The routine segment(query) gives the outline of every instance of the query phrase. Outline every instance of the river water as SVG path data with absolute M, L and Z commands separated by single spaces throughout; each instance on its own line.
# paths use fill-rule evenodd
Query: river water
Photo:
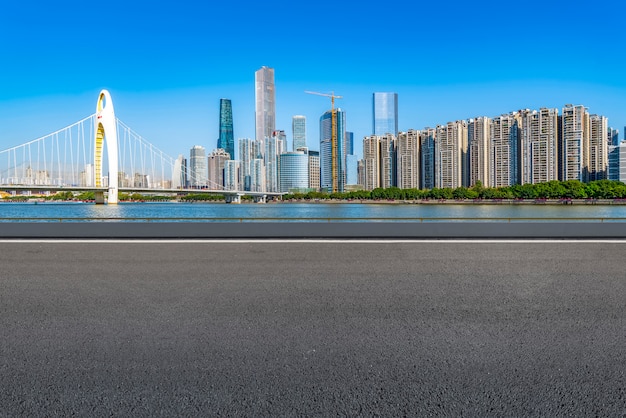
M 476 220 L 519 220 L 540 218 L 547 219 L 575 219 L 582 222 L 589 218 L 626 221 L 626 205 L 594 205 L 588 204 L 568 205 L 520 204 L 410 204 L 368 203 L 279 203 L 257 204 L 252 203 L 236 204 L 212 203 L 121 203 L 117 205 L 96 205 L 92 203 L 11 203 L 1 202 L 0 207 L 0 222 L 16 222 L 28 220 L 55 221 L 71 219 L 84 220 L 95 220 L 118 219 L 129 221 L 142 221 L 148 219 L 155 221 L 247 221 L 264 219 L 274 221 L 304 221 L 355 220 L 381 221 L 388 220 L 397 221 L 412 220 L 435 221 L 450 218 Z

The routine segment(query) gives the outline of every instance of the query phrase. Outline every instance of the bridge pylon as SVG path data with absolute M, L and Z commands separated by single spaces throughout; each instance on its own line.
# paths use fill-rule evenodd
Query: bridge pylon
M 105 140 L 106 144 L 108 161 L 108 204 L 118 204 L 118 153 L 117 122 L 115 116 L 113 104 L 110 94 L 107 90 L 102 90 L 97 101 L 97 105 L 95 123 L 94 151 L 95 187 L 103 187 L 103 151 Z M 96 192 L 96 203 L 104 203 L 104 192 Z

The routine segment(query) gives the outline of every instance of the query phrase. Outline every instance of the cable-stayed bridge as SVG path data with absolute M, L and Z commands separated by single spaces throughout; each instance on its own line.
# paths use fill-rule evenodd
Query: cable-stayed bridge
M 157 148 L 115 116 L 112 100 L 108 91 L 103 90 L 98 99 L 96 113 L 57 131 L 31 141 L 0 151 L 0 190 L 11 191 L 95 191 L 96 203 L 105 203 L 105 195 L 110 205 L 118 202 L 118 192 L 157 193 L 204 193 L 224 195 L 228 202 L 240 202 L 243 195 L 250 195 L 257 201 L 264 202 L 267 197 L 280 196 L 280 193 L 227 190 L 221 185 L 208 181 L 205 175 L 197 174 L 183 162 L 182 157 L 174 158 Z

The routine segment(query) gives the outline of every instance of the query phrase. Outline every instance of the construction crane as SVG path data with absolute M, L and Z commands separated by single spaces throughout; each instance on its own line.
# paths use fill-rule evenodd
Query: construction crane
M 340 99 L 344 96 L 336 96 L 333 91 L 329 94 L 310 91 L 305 91 L 305 93 L 310 94 L 322 96 L 331 98 L 331 148 L 332 182 L 332 191 L 337 193 L 338 189 L 338 180 L 337 157 L 338 153 L 337 128 L 337 113 L 335 109 L 334 104 L 335 99 Z

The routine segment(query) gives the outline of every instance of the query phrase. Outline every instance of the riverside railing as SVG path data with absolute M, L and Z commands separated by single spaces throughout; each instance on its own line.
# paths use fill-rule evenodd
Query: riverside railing
M 0 223 L 104 223 L 108 222 L 125 223 L 163 223 L 167 222 L 180 223 L 194 222 L 199 223 L 324 223 L 355 223 L 359 222 L 376 223 L 539 223 L 543 222 L 550 223 L 621 223 L 626 222 L 626 217 L 488 217 L 366 217 L 318 217 L 296 218 L 272 217 L 0 217 Z

